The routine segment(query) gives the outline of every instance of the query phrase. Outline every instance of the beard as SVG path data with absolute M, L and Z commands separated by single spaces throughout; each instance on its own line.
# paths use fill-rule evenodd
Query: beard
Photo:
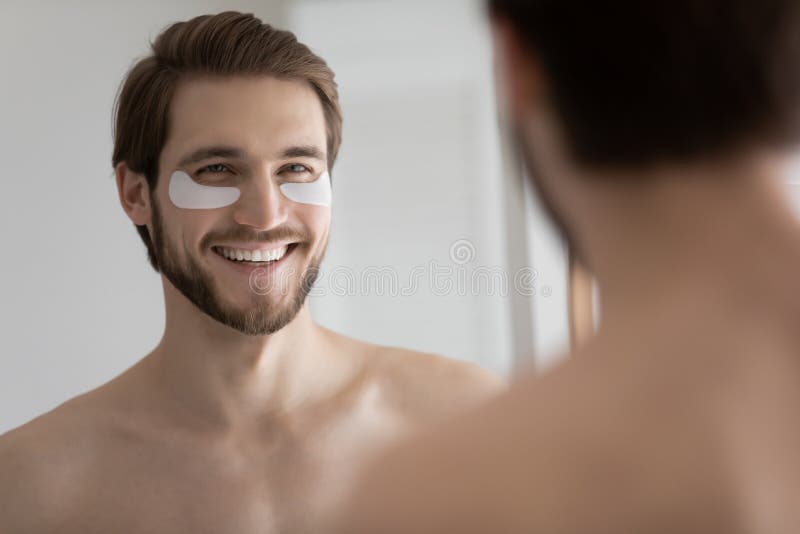
M 303 272 L 294 288 L 288 288 L 289 294 L 288 303 L 276 303 L 259 293 L 251 291 L 251 303 L 243 308 L 230 305 L 224 301 L 214 280 L 189 253 L 184 254 L 185 262 L 180 261 L 176 246 L 167 240 L 164 233 L 162 216 L 156 200 L 151 197 L 153 209 L 153 234 L 152 239 L 157 261 L 160 271 L 174 287 L 201 311 L 217 321 L 246 335 L 256 336 L 273 334 L 291 322 L 300 311 L 319 274 L 319 269 L 327 244 L 322 247 L 322 252 L 313 257 L 308 268 Z M 298 242 L 308 242 L 307 235 L 286 229 L 261 233 L 258 240 L 252 234 L 240 230 L 225 236 L 231 239 L 259 241 L 301 237 Z M 206 236 L 202 241 L 204 249 L 212 236 Z
M 566 245 L 569 255 L 582 263 L 585 258 L 579 249 L 575 234 L 570 227 L 565 216 L 561 214 L 552 196 L 540 177 L 543 172 L 538 164 L 533 145 L 526 137 L 521 126 L 513 129 L 512 133 L 514 141 L 522 157 L 526 170 L 524 179 L 528 180 L 544 212 L 555 228 L 556 232 Z

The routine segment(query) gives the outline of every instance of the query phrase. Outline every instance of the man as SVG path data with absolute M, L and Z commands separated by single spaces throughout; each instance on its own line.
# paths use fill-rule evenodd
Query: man
M 594 533 L 797 533 L 800 529 L 800 231 L 784 187 L 800 130 L 800 4 L 792 0 L 674 0 L 669 2 L 607 1 L 494 0 L 491 7 L 499 83 L 509 116 L 542 195 L 576 253 L 595 274 L 601 289 L 601 323 L 595 336 L 562 365 L 541 377 L 526 377 L 486 405 L 392 449 L 364 478 L 337 533 Z
M 333 72 L 290 33 L 276 30 L 250 15 L 229 12 L 173 24 L 154 41 L 152 54 L 138 62 L 127 75 L 118 99 L 113 160 L 121 205 L 144 239 L 153 266 L 162 276 L 166 308 L 166 328 L 160 344 L 134 367 L 102 387 L 78 397 L 0 439 L 0 532 L 75 533 L 205 532 L 236 533 L 304 532 L 309 519 L 332 505 L 368 452 L 404 433 L 485 398 L 498 389 L 498 380 L 476 367 L 430 355 L 371 345 L 341 336 L 312 323 L 305 301 L 329 240 L 330 174 L 340 142 L 341 118 Z

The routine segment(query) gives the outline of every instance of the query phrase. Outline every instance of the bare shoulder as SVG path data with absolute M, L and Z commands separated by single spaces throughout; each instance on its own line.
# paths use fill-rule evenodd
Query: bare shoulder
M 473 363 L 457 360 L 434 354 L 392 347 L 375 347 L 372 357 L 372 366 L 377 380 L 388 398 L 412 416 L 429 417 L 436 418 L 458 412 L 492 398 L 505 389 L 505 383 L 501 378 L 489 371 Z
M 92 455 L 92 440 L 82 428 L 86 423 L 80 419 L 80 409 L 68 402 L 20 427 L 12 430 L 0 436 L 0 531 L 4 533 L 25 532 L 47 532 L 66 515 L 71 507 L 71 500 L 79 493 L 76 484 L 81 478 L 85 464 Z
M 415 422 L 436 419 L 481 403 L 505 390 L 505 381 L 493 373 L 475 364 L 434 354 L 394 347 L 373 344 L 354 339 L 329 330 L 323 329 L 340 351 L 356 355 L 362 359 L 366 377 L 372 391 L 379 391 L 381 398 L 391 410 Z
M 380 346 L 375 349 L 375 362 L 386 375 L 396 380 L 397 386 L 415 389 L 441 391 L 446 388 L 453 395 L 463 394 L 467 396 L 494 394 L 505 388 L 505 383 L 501 378 L 490 371 L 476 364 L 435 354 L 415 351 L 401 348 Z

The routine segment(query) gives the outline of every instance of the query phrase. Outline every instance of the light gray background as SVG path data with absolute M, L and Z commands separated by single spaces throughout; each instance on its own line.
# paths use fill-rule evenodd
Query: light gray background
M 334 228 L 322 278 L 311 303 L 313 316 L 323 325 L 369 341 L 429 351 L 476 362 L 504 375 L 533 360 L 546 365 L 566 344 L 566 280 L 563 250 L 532 199 L 525 200 L 514 176 L 519 170 L 499 139 L 491 74 L 489 41 L 480 3 L 463 0 L 177 1 L 0 1 L 0 151 L 3 167 L 3 205 L 0 226 L 3 248 L 0 287 L 0 434 L 111 378 L 149 352 L 160 339 L 164 318 L 160 280 L 147 264 L 143 245 L 118 204 L 111 166 L 111 109 L 118 86 L 128 68 L 166 24 L 204 13 L 235 9 L 254 13 L 277 26 L 290 28 L 329 62 L 337 74 L 345 116 L 343 148 L 334 175 Z M 439 294 L 426 282 L 409 292 L 410 271 L 433 263 L 471 274 L 475 268 L 500 269 L 511 279 L 516 269 L 531 265 L 538 273 L 535 296 L 489 294 L 487 289 Z M 365 272 L 392 269 L 400 287 L 384 289 L 362 284 Z M 359 284 L 346 296 L 331 283 L 333 273 L 349 272 Z M 452 263 L 450 251 L 454 243 L 467 243 L 475 255 L 465 264 Z

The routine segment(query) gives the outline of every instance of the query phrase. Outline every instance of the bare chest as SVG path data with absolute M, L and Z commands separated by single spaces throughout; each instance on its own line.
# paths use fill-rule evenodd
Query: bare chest
M 344 424 L 315 428 L 311 431 L 281 432 L 263 439 L 212 447 L 180 442 L 115 444 L 104 451 L 81 480 L 76 480 L 72 511 L 57 530 L 61 533 L 117 532 L 121 534 L 168 532 L 259 534 L 310 532 L 310 526 L 347 491 L 354 477 L 370 456 L 398 432 L 394 425 L 373 421 L 369 424 Z

